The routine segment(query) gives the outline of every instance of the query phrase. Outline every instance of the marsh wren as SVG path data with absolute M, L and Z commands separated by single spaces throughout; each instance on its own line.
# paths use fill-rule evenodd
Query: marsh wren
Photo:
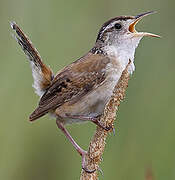
M 131 75 L 135 68 L 134 63 L 134 58 L 135 50 L 138 45 L 140 40 L 145 36 L 159 37 L 159 36 L 151 33 L 143 32 L 136 32 L 135 27 L 136 23 L 144 17 L 154 12 L 147 12 L 136 16 L 122 16 L 116 17 L 104 23 L 99 32 L 94 47 L 86 54 L 61 70 L 55 75 L 49 67 L 44 64 L 39 54 L 30 41 L 17 24 L 13 21 L 11 24 L 12 29 L 15 30 L 16 34 L 15 38 L 27 56 L 31 65 L 34 82 L 33 86 L 36 93 L 40 96 L 39 105 L 31 115 L 28 120 L 33 121 L 43 116 L 48 113 L 52 115 L 56 118 L 56 123 L 78 152 L 82 157 L 82 168 L 88 172 L 91 172 L 85 167 L 84 158 L 86 153 L 73 139 L 65 127 L 66 124 L 89 121 L 93 122 L 108 131 L 111 127 L 105 127 L 99 122 L 99 118 L 102 114 L 105 106 L 109 100 L 113 92 L 113 90 L 126 66 L 130 60 L 129 71 Z

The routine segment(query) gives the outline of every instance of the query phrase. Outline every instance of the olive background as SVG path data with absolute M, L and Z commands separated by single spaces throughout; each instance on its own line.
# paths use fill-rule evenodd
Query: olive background
M 175 2 L 172 0 L 147 0 L 143 1 L 139 0 L 89 0 L 85 1 L 79 0 L 70 1 L 58 0 L 0 0 L 0 119 L 0 179 L 7 180 L 58 180 L 79 179 L 81 168 L 81 159 L 70 143 L 56 126 L 55 120 L 46 115 L 33 123 L 29 123 L 28 118 L 37 105 L 38 99 L 32 88 L 33 81 L 29 64 L 24 54 L 11 35 L 12 31 L 9 24 L 10 21 L 16 21 L 32 41 L 35 46 L 39 51 L 45 63 L 51 66 L 55 73 L 62 68 L 83 55 L 93 46 L 99 29 L 104 22 L 113 17 L 121 15 L 136 15 L 145 11 L 156 10 L 157 14 L 146 17 L 137 25 L 137 30 L 151 32 L 161 35 L 160 39 L 156 38 L 146 37 L 142 40 L 136 51 L 135 59 L 136 69 L 130 80 L 125 99 L 120 106 L 116 121 L 115 120 L 116 135 L 109 135 L 103 157 L 103 161 L 100 166 L 104 173 L 104 178 L 100 174 L 100 179 L 111 180 L 144 180 L 146 173 L 150 168 L 156 180 L 171 180 L 175 179 L 175 105 L 174 101 L 175 97 L 175 55 L 174 51 L 175 39 L 175 25 L 174 21 L 175 17 L 174 12 Z M 95 125 L 91 123 L 84 124 L 75 124 L 67 127 L 77 142 L 86 150 L 90 140 L 95 130 Z

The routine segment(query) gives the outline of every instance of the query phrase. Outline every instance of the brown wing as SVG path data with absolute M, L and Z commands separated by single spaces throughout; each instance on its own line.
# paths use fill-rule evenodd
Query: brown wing
M 57 74 L 53 81 L 51 85 L 46 92 L 42 97 L 40 100 L 38 108 L 32 113 L 29 119 L 32 121 L 44 115 L 50 111 L 54 110 L 66 102 L 74 103 L 76 102 L 82 97 L 97 87 L 101 85 L 104 80 L 106 75 L 104 70 L 106 66 L 109 61 L 109 59 L 102 55 L 101 55 L 89 53 L 87 55 L 71 64 L 63 69 L 62 71 Z

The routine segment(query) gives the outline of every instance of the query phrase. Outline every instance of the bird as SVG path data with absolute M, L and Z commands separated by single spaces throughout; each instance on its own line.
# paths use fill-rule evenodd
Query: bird
M 39 53 L 32 44 L 32 43 L 15 21 L 10 23 L 11 27 L 15 32 L 14 37 L 26 55 L 30 63 L 34 81 L 33 86 L 37 95 L 40 97 L 38 106 L 30 116 L 28 120 L 33 121 L 49 113 L 56 121 L 57 126 L 65 135 L 75 148 L 82 158 L 82 169 L 90 173 L 95 171 L 88 170 L 84 162 L 86 153 L 75 141 L 67 130 L 65 126 L 69 124 L 89 121 L 94 123 L 107 131 L 111 129 L 111 127 L 105 127 L 100 123 L 99 119 L 103 113 L 105 106 L 109 100 L 113 93 L 114 88 L 121 76 L 128 63 L 130 62 L 128 70 L 131 75 L 135 71 L 134 58 L 135 51 L 140 41 L 144 36 L 159 37 L 161 36 L 152 33 L 144 32 L 136 32 L 135 25 L 144 17 L 154 13 L 154 11 L 150 11 L 134 16 L 120 16 L 112 18 L 103 24 L 99 31 L 94 45 L 85 55 L 68 65 L 61 70 L 55 75 L 49 66 L 45 65 Z

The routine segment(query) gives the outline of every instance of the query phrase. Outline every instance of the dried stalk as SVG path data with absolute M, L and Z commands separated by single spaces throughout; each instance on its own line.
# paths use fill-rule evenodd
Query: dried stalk
M 124 98 L 126 89 L 128 86 L 129 75 L 128 71 L 128 67 L 130 63 L 130 61 L 126 68 L 123 72 L 121 77 L 119 81 L 115 87 L 114 90 L 113 94 L 110 100 L 107 104 L 104 110 L 104 113 L 100 120 L 103 125 L 108 126 L 113 126 L 114 121 L 116 116 L 116 113 L 120 104 L 120 103 Z M 107 131 L 99 127 L 97 127 L 96 131 L 90 143 L 87 156 L 85 161 L 86 163 L 86 167 L 91 170 L 100 168 L 99 167 L 99 164 L 101 161 L 102 156 L 105 146 L 108 133 Z M 97 180 L 98 178 L 98 172 L 96 171 L 93 173 L 88 173 L 83 170 L 82 169 L 80 180 Z

